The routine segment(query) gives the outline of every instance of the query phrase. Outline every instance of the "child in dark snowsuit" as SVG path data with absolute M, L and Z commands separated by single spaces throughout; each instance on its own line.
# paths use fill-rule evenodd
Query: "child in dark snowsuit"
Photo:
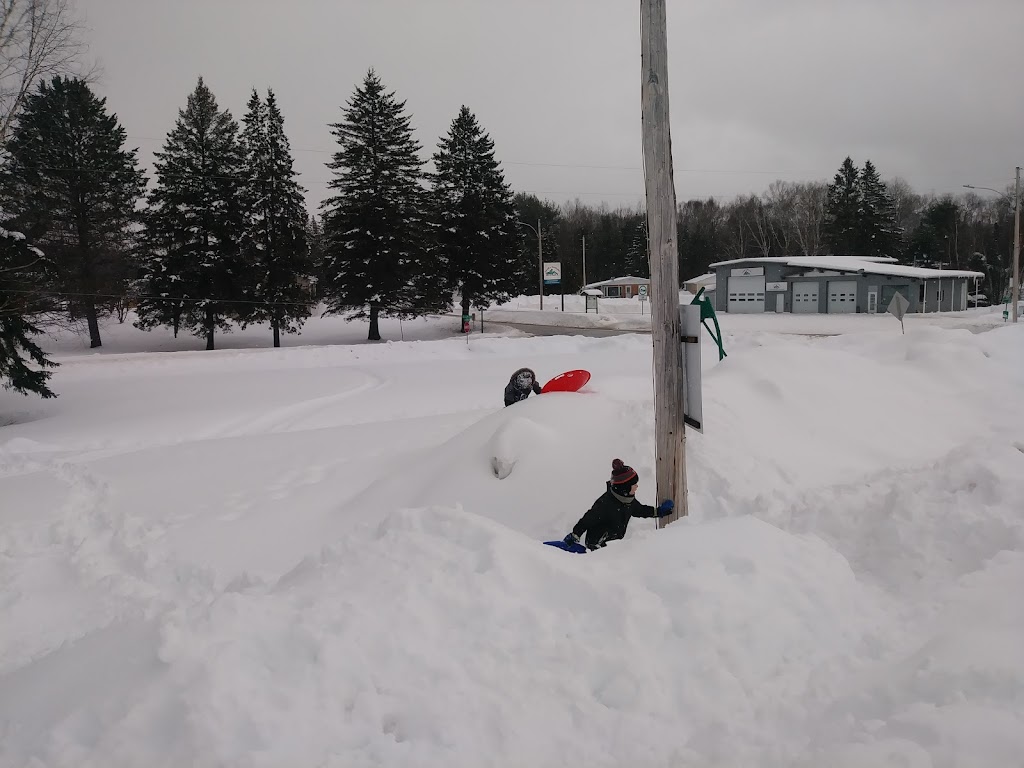
M 530 395 L 531 391 L 536 394 L 541 394 L 541 386 L 537 383 L 535 374 L 530 368 L 521 368 L 514 373 L 504 391 L 504 405 L 507 407 L 514 403 L 525 399 Z
M 605 546 L 607 542 L 624 538 L 630 517 L 659 518 L 666 516 L 673 511 L 674 501 L 666 500 L 657 508 L 636 501 L 635 494 L 638 483 L 638 474 L 619 459 L 614 459 L 612 474 L 605 493 L 599 497 L 564 539 L 566 545 L 578 545 L 582 534 L 586 532 L 585 546 L 590 550 Z

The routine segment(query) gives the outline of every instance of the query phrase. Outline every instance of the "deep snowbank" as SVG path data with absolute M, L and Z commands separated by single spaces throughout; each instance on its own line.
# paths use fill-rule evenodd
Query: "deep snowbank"
M 0 392 L 0 411 L 28 415 L 0 432 L 0 765 L 397 765 L 444 766 L 595 765 L 1012 765 L 1024 751 L 1024 605 L 1018 597 L 1024 573 L 1024 409 L 1014 407 L 1024 382 L 1024 339 L 1017 327 L 980 334 L 926 328 L 821 339 L 755 334 L 735 339 L 723 364 L 706 349 L 705 433 L 688 439 L 692 518 L 655 532 L 652 521 L 635 520 L 625 542 L 578 557 L 539 545 L 538 539 L 561 536 L 603 489 L 612 457 L 621 456 L 641 472 L 641 499 L 654 501 L 649 341 L 640 337 L 465 340 L 346 348 L 82 357 L 58 370 L 59 401 L 37 404 Z M 547 376 L 581 366 L 595 375 L 583 394 L 539 397 L 502 409 L 500 389 L 521 363 Z

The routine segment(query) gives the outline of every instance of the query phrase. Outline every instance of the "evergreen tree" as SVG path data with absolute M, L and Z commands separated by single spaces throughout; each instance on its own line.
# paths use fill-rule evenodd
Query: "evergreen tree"
M 895 257 L 899 249 L 902 232 L 897 222 L 894 204 L 874 165 L 868 160 L 865 164 L 860 176 L 861 214 L 858 252 L 862 255 Z
M 689 200 L 679 206 L 677 217 L 677 233 L 680 276 L 682 280 L 706 273 L 711 263 L 722 260 L 723 255 L 729 252 L 728 212 L 712 198 L 704 200 Z
M 646 217 L 635 225 L 626 258 L 626 270 L 629 275 L 640 277 L 649 277 L 649 244 Z
M 448 135 L 442 138 L 434 155 L 433 197 L 437 219 L 437 246 L 449 270 L 449 284 L 461 294 L 463 315 L 469 314 L 471 305 L 480 309 L 509 300 L 515 287 L 516 262 L 519 254 L 519 236 L 511 191 L 494 156 L 494 144 L 467 107 L 463 106 L 451 125 Z
M 242 139 L 245 156 L 243 200 L 246 211 L 246 225 L 242 239 L 242 249 L 248 283 L 248 304 L 243 306 L 243 324 L 268 321 L 272 327 L 274 347 L 280 347 L 280 332 L 296 333 L 311 312 L 309 295 L 299 280 L 313 275 L 306 237 L 306 213 L 302 189 L 296 181 L 289 143 L 283 128 L 283 118 L 272 92 L 268 92 L 266 103 L 253 91 L 245 118 Z
M 241 200 L 243 159 L 238 136 L 238 126 L 228 111 L 220 109 L 212 93 L 200 78 L 155 162 L 157 183 L 149 198 L 150 209 L 147 221 L 149 252 L 144 262 L 144 297 L 139 303 L 140 326 L 173 325 L 176 334 L 182 325 L 207 342 L 207 349 L 213 349 L 216 329 L 229 330 L 228 319 L 238 312 L 238 299 L 244 297 L 244 269 L 239 256 L 244 220 Z
M 313 273 L 317 283 L 323 280 L 324 270 L 324 261 L 326 250 L 325 236 L 320 219 L 314 214 L 308 214 L 305 229 L 306 240 L 310 250 L 310 260 L 312 265 Z
M 132 225 L 136 222 L 135 204 L 142 194 L 145 181 L 137 166 L 136 150 L 124 150 L 125 132 L 84 80 L 56 77 L 29 96 L 10 140 L 2 173 L 3 205 L 14 226 L 45 250 L 52 265 L 52 290 L 70 297 L 73 312 L 86 316 L 92 348 L 101 346 L 98 318 L 111 297 L 124 295 L 132 271 L 128 263 L 133 243 Z
M 859 172 L 851 158 L 847 157 L 828 188 L 825 215 L 825 239 L 834 254 L 843 255 L 857 255 L 857 250 L 860 245 L 860 228 L 862 201 Z
M 421 185 L 422 174 L 418 143 L 414 140 L 404 102 L 398 102 L 371 69 L 346 105 L 343 122 L 331 125 L 340 147 L 328 165 L 335 173 L 329 186 L 336 194 L 323 203 L 323 223 L 326 239 L 324 291 L 328 313 L 348 313 L 349 319 L 369 318 L 369 340 L 380 340 L 378 321 L 380 314 L 411 318 L 449 308 L 452 297 L 447 285 L 446 266 L 431 247 L 427 194 Z
M 915 265 L 929 267 L 955 266 L 957 258 L 956 248 L 962 213 L 959 203 L 948 195 L 938 200 L 933 200 L 925 209 L 918 225 L 915 229 L 910 241 L 909 254 Z
M 0 386 L 24 394 L 35 393 L 46 399 L 55 396 L 46 383 L 53 373 L 46 369 L 55 367 L 31 337 L 43 332 L 29 320 L 33 312 L 33 297 L 28 286 L 35 284 L 43 277 L 43 255 L 28 243 L 23 233 L 6 229 L 9 222 L 5 221 L 0 226 Z

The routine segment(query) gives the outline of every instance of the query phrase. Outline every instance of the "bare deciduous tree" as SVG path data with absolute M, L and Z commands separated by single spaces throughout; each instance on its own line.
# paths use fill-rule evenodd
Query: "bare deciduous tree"
M 824 235 L 825 207 L 827 196 L 827 185 L 823 182 L 807 182 L 797 184 L 793 223 L 795 240 L 803 256 L 815 256 L 822 253 L 824 246 Z
M 915 192 L 907 181 L 901 177 L 896 177 L 886 182 L 886 189 L 892 200 L 897 223 L 905 232 L 909 233 L 919 225 L 921 220 L 921 215 L 928 202 L 926 198 Z
M 741 197 L 736 200 L 736 211 L 741 220 L 747 227 L 759 256 L 766 257 L 771 257 L 773 238 L 773 227 L 770 208 L 755 194 L 748 197 Z
M 0 0 L 0 144 L 4 143 L 27 95 L 39 80 L 59 75 L 83 74 L 78 70 L 83 65 L 87 47 L 80 37 L 82 30 L 81 21 L 75 16 L 68 0 Z
M 795 217 L 799 191 L 799 186 L 792 182 L 777 180 L 770 184 L 763 198 L 768 214 L 767 220 L 770 225 L 775 241 L 779 248 L 778 255 L 790 255 L 796 235 Z

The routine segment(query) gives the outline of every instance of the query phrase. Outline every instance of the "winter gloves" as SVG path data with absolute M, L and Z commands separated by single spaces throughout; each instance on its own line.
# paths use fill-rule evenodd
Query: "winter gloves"
M 579 545 L 580 541 L 579 537 L 574 534 L 575 533 L 570 532 L 562 541 L 568 546 Z
M 674 506 L 674 502 L 671 500 L 665 500 L 657 509 L 659 519 L 672 513 Z

